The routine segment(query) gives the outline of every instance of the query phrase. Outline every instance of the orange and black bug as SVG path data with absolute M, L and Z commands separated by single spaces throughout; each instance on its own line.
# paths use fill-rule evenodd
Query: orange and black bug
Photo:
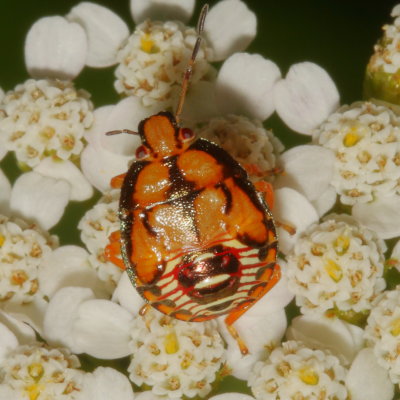
M 131 165 L 127 173 L 112 179 L 112 186 L 121 188 L 119 215 L 121 223 L 120 232 L 111 235 L 110 244 L 107 249 L 108 257 L 121 267 L 126 269 L 132 283 L 147 302 L 159 311 L 177 319 L 194 322 L 201 322 L 226 314 L 226 323 L 229 330 L 238 342 L 242 352 L 246 353 L 247 349 L 232 325 L 244 312 L 272 288 L 280 279 L 280 269 L 276 263 L 277 247 L 277 238 L 273 219 L 262 193 L 258 192 L 248 178 L 246 171 L 222 148 L 204 139 L 195 139 L 192 131 L 179 126 L 180 115 L 194 60 L 200 44 L 207 6 L 202 11 L 198 26 L 198 38 L 182 84 L 182 91 L 176 114 L 162 112 L 145 119 L 139 124 L 138 133 L 127 130 L 108 132 L 114 134 L 123 132 L 139 134 L 143 143 L 136 151 L 137 160 Z M 123 263 L 118 256 L 119 247 L 122 254 Z

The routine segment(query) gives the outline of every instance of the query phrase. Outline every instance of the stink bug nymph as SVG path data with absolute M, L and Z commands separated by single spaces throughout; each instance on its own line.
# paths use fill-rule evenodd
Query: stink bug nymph
M 239 344 L 242 353 L 247 353 L 247 348 L 232 325 L 235 321 L 276 284 L 280 277 L 280 269 L 276 263 L 277 239 L 273 218 L 263 196 L 249 180 L 247 173 L 227 152 L 217 145 L 204 139 L 195 139 L 193 131 L 180 127 L 180 117 L 195 58 L 199 48 L 208 6 L 202 8 L 197 29 L 198 36 L 192 55 L 185 72 L 179 101 L 175 115 L 169 112 L 161 112 L 141 121 L 137 132 L 127 130 L 107 132 L 107 134 L 127 133 L 140 135 L 142 142 L 136 153 L 137 159 L 125 174 L 113 178 L 110 185 L 121 188 L 119 208 L 120 232 L 112 234 L 106 251 L 109 259 L 126 270 L 132 283 L 148 304 L 165 314 L 178 319 L 193 322 L 201 322 L 227 314 L 225 321 L 229 331 Z

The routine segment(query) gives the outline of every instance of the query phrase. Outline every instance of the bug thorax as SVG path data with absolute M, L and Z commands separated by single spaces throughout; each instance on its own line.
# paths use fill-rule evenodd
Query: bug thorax
M 194 137 L 193 133 L 190 129 L 184 128 L 180 128 L 177 123 L 174 116 L 168 112 L 161 112 L 142 121 L 139 126 L 139 133 L 143 144 L 137 149 L 136 157 L 140 159 L 147 158 L 160 159 L 182 153 L 187 148 Z

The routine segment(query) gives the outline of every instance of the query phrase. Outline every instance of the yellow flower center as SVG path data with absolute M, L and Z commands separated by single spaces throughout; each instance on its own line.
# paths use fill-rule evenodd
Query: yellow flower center
M 44 369 L 41 363 L 33 363 L 28 366 L 28 373 L 30 376 L 36 383 L 40 381 L 44 374 Z
M 400 333 L 400 318 L 397 318 L 397 319 L 391 322 L 391 328 L 390 333 L 394 336 L 398 336 Z
M 0 247 L 2 247 L 5 241 L 5 236 L 1 234 L 0 235 Z
M 155 42 L 151 39 L 151 35 L 147 33 L 141 37 L 141 48 L 144 52 L 148 53 L 152 53 L 156 52 L 157 48 L 156 50 Z
M 347 251 L 350 245 L 350 240 L 348 236 L 339 235 L 333 243 L 333 245 L 335 252 L 339 255 L 344 255 Z
M 29 397 L 29 400 L 37 400 L 41 393 L 44 389 L 45 388 L 44 385 L 34 384 L 33 385 L 27 386 L 25 389 Z
M 330 259 L 329 258 L 326 262 L 325 267 L 326 272 L 327 272 L 331 279 L 337 282 L 341 280 L 343 276 L 343 273 L 341 268 L 337 263 Z
M 167 354 L 172 354 L 176 353 L 179 349 L 179 344 L 178 339 L 176 335 L 175 331 L 172 331 L 166 335 L 164 342 L 165 350 Z
M 317 373 L 310 367 L 304 367 L 299 370 L 298 371 L 298 375 L 302 382 L 303 382 L 308 385 L 317 385 L 319 381 L 319 377 Z
M 351 127 L 348 131 L 343 140 L 343 143 L 345 147 L 351 147 L 358 143 L 358 142 L 361 138 L 361 136 L 358 132 L 358 131 L 357 127 Z

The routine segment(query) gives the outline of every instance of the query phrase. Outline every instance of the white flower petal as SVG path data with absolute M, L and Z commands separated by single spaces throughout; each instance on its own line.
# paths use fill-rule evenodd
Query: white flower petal
M 8 179 L 1 169 L 0 170 L 0 213 L 4 215 L 4 214 L 8 214 L 9 210 L 9 204 L 11 192 L 11 185 Z
M 43 17 L 35 22 L 28 32 L 25 43 L 25 62 L 29 73 L 32 77 L 39 78 L 48 78 L 71 79 L 75 78 L 80 72 L 85 64 L 87 49 L 87 42 L 86 35 L 82 27 L 75 23 L 68 22 L 65 18 L 59 16 Z
M 288 286 L 288 282 L 284 272 L 285 270 L 285 260 L 278 260 L 278 264 L 280 265 L 282 272 L 281 278 L 275 286 L 264 296 L 250 309 L 256 314 L 264 314 L 273 313 L 283 309 L 285 307 L 293 300 L 294 294 L 289 290 Z
M 36 221 L 43 229 L 47 230 L 54 226 L 61 218 L 68 203 L 70 195 L 70 186 L 66 181 L 45 177 L 35 172 L 29 172 L 20 176 L 15 182 L 11 192 L 10 203 L 10 208 L 15 212 L 21 215 L 25 218 Z
M 332 179 L 335 157 L 334 153 L 328 149 L 319 146 L 309 145 L 300 145 L 293 148 L 283 153 L 279 159 L 285 173 L 279 175 L 273 187 L 279 188 L 287 186 L 298 191 L 311 201 L 317 200 L 328 188 Z
M 214 51 L 213 61 L 219 61 L 224 59 L 236 52 L 243 51 L 255 37 L 257 29 L 257 22 L 256 15 L 247 7 L 245 3 L 239 0 L 222 0 L 211 8 L 206 19 L 205 24 L 204 32 L 209 44 L 211 45 Z
M 251 396 L 246 394 L 240 393 L 225 393 L 210 397 L 209 400 L 255 400 L 254 397 Z
M 94 269 L 89 266 L 88 261 L 89 254 L 84 248 L 72 245 L 60 247 L 54 250 L 44 261 L 39 271 L 39 278 L 41 290 L 50 298 L 62 287 L 75 286 L 87 287 L 93 290 L 97 297 L 107 297 L 107 291 L 102 283 L 99 279 Z
M 130 8 L 132 16 L 136 24 L 140 23 L 146 19 L 159 20 L 179 20 L 185 22 L 189 20 L 193 13 L 195 4 L 195 0 L 184 0 L 186 1 L 178 0 L 130 0 Z
M 119 156 L 91 145 L 88 145 L 82 153 L 81 156 L 81 166 L 83 173 L 90 183 L 97 189 L 103 193 L 111 189 L 110 180 L 114 177 L 127 171 L 129 158 L 127 157 Z
M 3 311 L 0 310 L 0 323 L 9 328 L 13 333 L 16 337 L 19 344 L 27 344 L 32 342 L 36 340 L 36 336 L 35 332 L 32 327 L 24 322 L 22 322 Z
M 3 400 L 7 400 L 11 399 L 16 400 L 24 400 L 27 398 L 22 396 L 24 396 L 23 392 L 16 390 L 12 389 L 10 386 L 6 385 L 0 385 L 0 399 Z
M 98 299 L 89 300 L 81 304 L 78 310 L 78 319 L 74 322 L 73 329 L 73 335 L 79 346 L 88 354 L 94 357 L 105 359 L 114 359 L 124 357 L 130 354 L 130 350 L 128 344 L 130 339 L 129 330 L 133 320 L 132 314 L 117 304 L 110 301 Z
M 337 193 L 333 186 L 330 185 L 318 198 L 312 201 L 311 202 L 320 217 L 322 216 L 330 210 L 335 204 L 337 197 Z
M 80 24 L 84 29 L 87 35 L 88 48 L 86 64 L 91 67 L 107 67 L 117 63 L 116 54 L 124 40 L 129 36 L 129 29 L 125 22 L 116 14 L 107 8 L 91 2 L 80 2 L 77 6 L 73 7 L 67 17 L 68 20 Z
M 256 118 L 261 120 L 265 120 L 274 112 L 273 89 L 274 85 L 281 76 L 280 70 L 276 64 L 258 54 L 239 53 L 235 53 L 226 60 L 220 70 L 216 82 L 216 94 L 218 107 L 223 113 L 228 114 L 232 113 Z
M 77 310 L 82 302 L 94 298 L 93 291 L 87 288 L 75 287 L 66 287 L 59 290 L 51 299 L 46 312 L 44 320 L 44 337 L 50 344 L 55 345 L 65 346 L 71 349 L 75 353 L 80 353 L 82 352 L 81 348 L 77 345 L 73 337 L 72 332 L 73 323 L 78 316 Z
M 394 386 L 391 382 L 387 371 L 378 364 L 371 348 L 365 348 L 359 352 L 348 372 L 346 379 L 346 387 L 348 388 L 352 400 L 389 400 L 393 399 L 394 393 Z
M 289 340 L 301 341 L 308 347 L 315 349 L 328 350 L 334 355 L 339 358 L 344 365 L 350 365 L 357 354 L 363 346 L 363 330 L 360 328 L 345 322 L 337 318 L 329 318 L 322 316 L 307 316 L 303 315 L 293 319 L 291 325 L 288 329 L 286 335 Z
M 120 155 L 124 155 L 133 158 L 137 147 L 141 144 L 140 135 L 121 134 L 109 136 L 105 135 L 106 132 L 116 130 L 129 129 L 137 132 L 139 123 L 144 119 L 161 111 L 158 106 L 148 107 L 144 107 L 141 102 L 140 98 L 134 96 L 130 96 L 118 102 L 112 109 L 109 109 L 105 119 L 103 114 L 100 118 L 104 121 L 101 131 L 96 127 L 100 145 L 106 150 Z M 96 111 L 95 118 L 99 115 Z M 98 111 L 103 113 L 107 111 Z
M 109 131 L 124 129 L 129 129 L 136 131 L 141 120 L 159 111 L 157 107 L 143 107 L 140 103 L 139 99 L 131 96 L 122 100 L 115 106 L 105 106 L 100 108 L 95 111 L 95 123 L 86 135 L 89 144 L 84 150 L 81 155 L 81 167 L 85 176 L 93 186 L 102 192 L 109 190 L 111 178 L 127 171 L 129 162 L 134 158 L 135 150 L 141 142 L 138 135 L 123 134 L 108 136 L 105 133 Z
M 268 303 L 268 293 L 236 321 L 235 320 L 234 326 L 249 349 L 249 353 L 245 356 L 241 354 L 240 350 L 237 343 L 232 337 L 227 330 L 224 321 L 225 317 L 218 318 L 218 322 L 220 331 L 227 343 L 228 347 L 226 354 L 228 366 L 232 369 L 231 374 L 239 379 L 247 380 L 255 363 L 267 355 L 266 346 L 276 345 L 282 338 L 287 326 L 286 312 L 282 309 L 271 313 L 265 313 L 263 309 L 263 305 Z
M 369 203 L 358 203 L 353 206 L 352 210 L 352 214 L 359 222 L 377 233 L 378 236 L 383 239 L 389 239 L 395 237 L 400 236 L 400 196 L 392 195 L 393 196 L 381 197 Z
M 21 322 L 29 324 L 32 327 L 40 334 L 44 333 L 43 332 L 44 317 L 48 306 L 48 302 L 40 296 L 35 296 L 31 302 L 26 304 L 12 303 L 8 303 L 2 308 L 14 318 Z
M 133 314 L 136 314 L 144 304 L 144 299 L 138 294 L 137 290 L 133 286 L 126 272 L 124 272 L 121 277 L 115 290 L 114 289 L 112 300 L 118 302 L 120 305 Z
M 279 245 L 279 250 L 286 254 L 288 253 L 294 244 L 297 238 L 309 225 L 318 220 L 318 215 L 315 209 L 309 201 L 301 194 L 295 190 L 290 188 L 281 188 L 274 191 L 275 200 L 274 205 L 273 214 L 276 221 L 284 223 L 287 223 L 296 228 L 296 233 L 291 235 L 281 227 L 278 227 Z
M 8 352 L 13 349 L 17 347 L 19 343 L 17 338 L 11 330 L 6 326 L 1 323 L 0 324 L 0 335 L 1 339 L 0 344 L 0 364 L 6 357 Z
M 83 201 L 93 197 L 93 188 L 76 165 L 74 165 L 71 161 L 55 160 L 51 157 L 46 157 L 41 161 L 39 165 L 34 168 L 34 171 L 40 173 L 41 175 L 57 179 L 61 179 L 67 181 L 71 187 L 70 200 L 75 201 Z
M 159 396 L 152 393 L 154 392 L 150 391 L 146 391 L 144 392 L 139 392 L 135 394 L 135 400 L 166 400 L 166 397 L 164 396 Z
M 113 368 L 107 367 L 98 367 L 91 373 L 86 375 L 83 384 L 83 390 L 85 399 L 108 400 L 132 400 L 135 398 L 131 383 L 127 377 Z
M 215 92 L 215 84 L 212 82 L 204 81 L 200 81 L 190 86 L 190 89 L 185 100 L 182 116 L 183 124 L 189 123 L 192 124 L 201 122 L 205 122 L 217 116 L 219 111 L 217 107 Z
M 326 71 L 316 64 L 309 62 L 303 62 L 291 66 L 287 74 L 286 78 L 278 82 L 274 88 L 274 98 L 276 110 L 281 119 L 294 131 L 308 135 L 312 135 L 312 130 L 325 120 L 339 105 L 339 93 L 333 81 Z

